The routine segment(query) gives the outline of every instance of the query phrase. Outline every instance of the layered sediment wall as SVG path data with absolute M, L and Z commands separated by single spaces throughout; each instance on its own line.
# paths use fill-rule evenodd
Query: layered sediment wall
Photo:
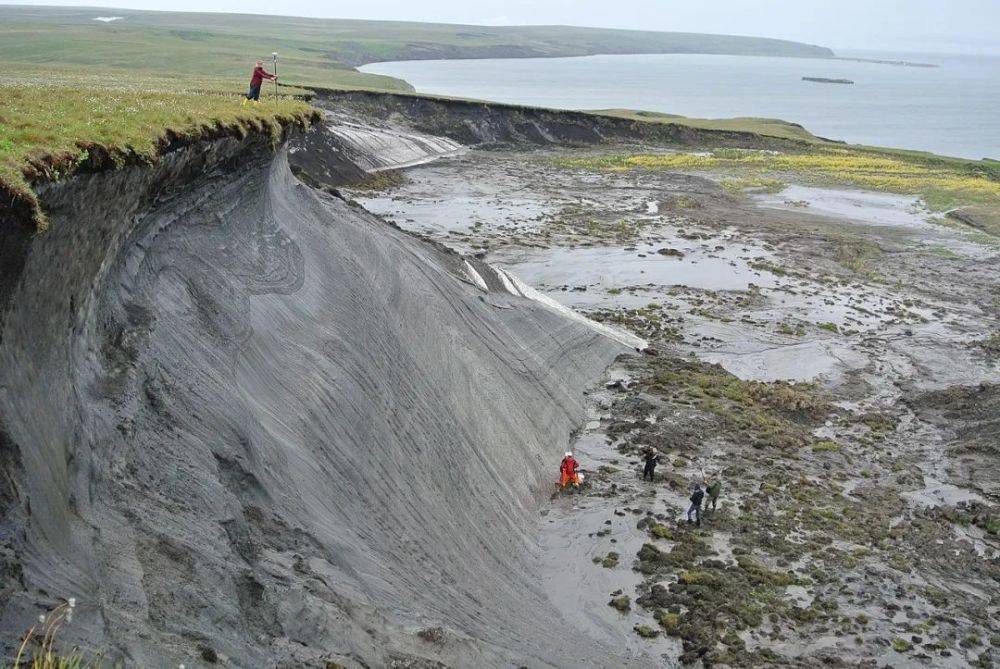
M 536 300 L 500 272 L 410 236 L 340 198 L 307 187 L 292 177 L 285 147 L 273 154 L 267 138 L 250 136 L 189 145 L 165 156 L 156 164 L 74 177 L 39 189 L 51 226 L 9 251 L 19 262 L 4 266 L 0 385 L 0 626 L 7 653 L 36 618 L 74 597 L 75 614 L 59 638 L 130 666 L 196 666 L 219 658 L 233 666 L 490 666 L 610 666 L 613 655 L 575 634 L 538 590 L 532 557 L 538 499 L 549 491 L 553 464 L 583 417 L 583 391 L 626 346 Z
M 778 149 L 804 145 L 799 141 L 765 136 L 749 132 L 706 129 L 666 122 L 651 122 L 589 113 L 466 100 L 364 91 L 329 91 L 317 90 L 317 103 L 327 109 L 349 113 L 373 122 L 381 121 L 409 127 L 418 132 L 451 139 L 465 145 L 499 145 L 508 144 L 533 145 L 588 146 L 608 142 L 638 142 L 648 145 L 687 146 L 723 146 L 731 148 Z

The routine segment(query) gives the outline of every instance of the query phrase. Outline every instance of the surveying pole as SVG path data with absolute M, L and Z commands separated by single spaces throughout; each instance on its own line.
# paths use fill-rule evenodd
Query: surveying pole
M 274 81 L 275 95 L 275 104 L 277 104 L 278 96 L 277 66 L 278 60 L 278 52 L 272 52 L 273 70 L 275 77 Z

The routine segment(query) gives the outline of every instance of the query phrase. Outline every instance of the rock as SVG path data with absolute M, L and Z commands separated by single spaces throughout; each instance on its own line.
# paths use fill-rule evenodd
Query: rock
M 801 80 L 816 83 L 839 84 L 854 84 L 855 82 L 849 79 L 839 78 L 811 77 L 805 76 Z
M 666 609 L 673 603 L 667 588 L 660 584 L 654 584 L 648 593 L 638 598 L 637 603 L 644 608 L 653 609 L 659 608 Z
M 445 634 L 443 628 L 439 627 L 433 627 L 420 630 L 417 634 L 423 641 L 436 644 L 443 644 L 445 640 Z
M 685 254 L 679 250 L 673 248 L 665 247 L 657 250 L 656 253 L 660 255 L 668 257 L 672 257 L 683 258 Z

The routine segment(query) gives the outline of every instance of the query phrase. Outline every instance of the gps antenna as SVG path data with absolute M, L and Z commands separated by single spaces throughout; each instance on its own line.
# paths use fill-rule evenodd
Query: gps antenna
M 275 95 L 275 105 L 277 105 L 278 97 L 278 87 L 277 74 L 278 52 L 272 52 L 273 69 L 275 77 L 274 81 Z

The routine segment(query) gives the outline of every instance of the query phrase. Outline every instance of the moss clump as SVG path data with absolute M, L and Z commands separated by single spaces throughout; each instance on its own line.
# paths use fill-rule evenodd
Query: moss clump
M 676 536 L 675 532 L 668 527 L 659 523 L 653 523 L 649 529 L 649 534 L 656 538 L 670 541 L 675 540 Z
M 654 638 L 660 635 L 660 631 L 650 626 L 641 624 L 636 624 L 633 629 L 635 633 L 644 638 Z
M 991 355 L 1000 355 L 1000 333 L 995 333 L 978 342 L 979 347 Z
M 659 622 L 667 634 L 673 636 L 677 635 L 680 625 L 681 618 L 679 614 L 670 612 L 664 612 L 659 618 Z
M 644 544 L 638 553 L 639 562 L 637 569 L 642 573 L 648 575 L 669 573 L 681 568 L 689 567 L 699 558 L 709 555 L 711 551 L 708 545 L 696 538 L 689 536 L 678 536 L 679 541 L 667 552 L 662 551 L 652 544 Z
M 853 238 L 839 241 L 836 248 L 834 256 L 837 263 L 854 274 L 873 280 L 877 278 L 877 272 L 872 268 L 872 264 L 882 256 L 882 252 L 880 248 L 870 241 Z
M 968 649 L 980 646 L 981 644 L 981 637 L 976 633 L 969 633 L 960 641 L 959 645 L 964 648 Z
M 689 570 L 681 573 L 678 578 L 679 582 L 685 585 L 713 585 L 718 583 L 716 576 L 709 572 L 696 570 Z
M 782 322 L 777 325 L 778 333 L 791 336 L 803 336 L 807 333 L 805 327 L 800 323 L 794 324 Z
M 913 649 L 913 645 L 910 641 L 897 637 L 892 640 L 891 645 L 894 651 L 901 653 L 905 653 Z
M 827 416 L 834 409 L 814 385 L 780 382 L 766 383 L 739 379 L 718 366 L 693 361 L 662 358 L 653 363 L 653 372 L 644 384 L 651 392 L 666 396 L 675 401 L 697 401 L 699 408 L 716 416 L 723 421 L 729 434 L 749 436 L 751 445 L 784 449 L 798 449 L 812 444 L 811 426 Z
M 610 569 L 615 567 L 619 564 L 620 554 L 612 551 L 605 556 L 601 562 L 602 567 Z
M 631 600 L 629 596 L 625 595 L 621 595 L 611 599 L 608 605 L 614 608 L 621 612 L 625 612 L 631 609 Z
M 830 440 L 821 440 L 813 444 L 812 449 L 815 452 L 823 452 L 838 451 L 842 448 L 837 442 Z
M 898 417 L 888 413 L 872 412 L 868 412 L 858 418 L 857 422 L 867 426 L 870 431 L 877 434 L 888 434 L 896 431 L 900 421 Z

